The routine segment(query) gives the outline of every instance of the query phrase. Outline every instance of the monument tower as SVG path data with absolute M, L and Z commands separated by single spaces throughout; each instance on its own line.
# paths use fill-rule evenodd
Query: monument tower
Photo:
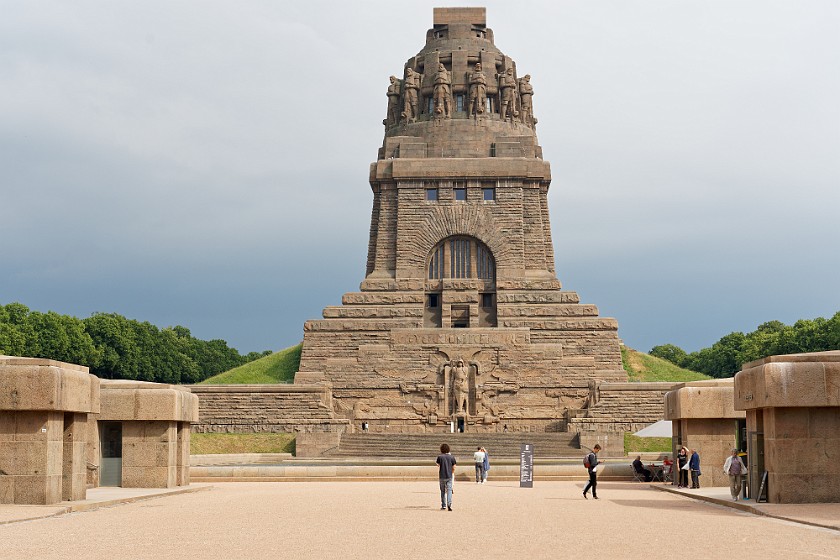
M 530 75 L 518 73 L 516 63 L 495 46 L 492 30 L 486 27 L 485 8 L 436 8 L 424 48 L 406 63 L 401 77 L 392 76 L 388 88 L 384 143 L 369 171 L 373 200 L 366 272 L 359 291 L 343 295 L 342 305 L 324 308 L 323 319 L 307 321 L 297 384 L 321 384 L 331 389 L 332 414 L 350 420 L 351 429 L 394 432 L 495 431 L 564 431 L 569 418 L 591 399 L 590 386 L 601 381 L 625 382 L 615 319 L 599 317 L 596 306 L 580 303 L 577 293 L 563 290 L 555 272 L 548 204 L 550 169 L 536 138 Z

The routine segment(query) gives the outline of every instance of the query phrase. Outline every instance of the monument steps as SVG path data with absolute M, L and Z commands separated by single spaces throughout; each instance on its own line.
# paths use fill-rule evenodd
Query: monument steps
M 566 457 L 580 455 L 580 448 L 576 433 L 555 432 L 551 433 L 516 432 L 514 433 L 464 433 L 400 434 L 364 433 L 343 434 L 338 447 L 328 455 L 336 457 L 373 457 L 426 458 L 438 456 L 441 443 L 449 444 L 453 454 L 464 461 L 472 455 L 478 446 L 484 446 L 490 454 L 491 458 L 519 458 L 521 444 L 525 443 L 533 445 L 541 457 Z

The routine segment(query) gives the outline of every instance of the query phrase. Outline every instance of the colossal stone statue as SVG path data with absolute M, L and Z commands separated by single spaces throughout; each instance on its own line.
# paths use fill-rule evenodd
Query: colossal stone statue
M 392 75 L 389 79 L 390 80 L 390 84 L 387 90 L 388 105 L 386 118 L 383 122 L 386 126 L 395 124 L 399 122 L 399 99 L 401 92 L 401 82 L 397 77 Z
M 403 120 L 407 122 L 412 122 L 416 120 L 419 114 L 419 91 L 422 78 L 422 74 L 415 72 L 412 68 L 407 68 L 406 73 L 406 77 L 403 83 L 404 105 L 402 115 Z
M 533 116 L 532 98 L 533 96 L 533 87 L 530 83 L 530 75 L 526 74 L 523 78 L 519 80 L 520 110 L 522 122 L 532 127 L 533 127 L 537 120 Z
M 451 110 L 451 81 L 450 74 L 446 69 L 443 63 L 438 65 L 438 69 L 434 77 L 434 103 L 436 116 L 441 116 L 449 119 Z
M 468 114 L 471 116 L 475 114 L 483 114 L 486 104 L 486 76 L 482 69 L 481 63 L 476 63 L 474 71 L 468 75 L 469 85 L 469 97 Z
M 500 116 L 501 120 L 507 120 L 509 117 L 511 120 L 518 115 L 515 105 L 516 97 L 516 81 L 513 68 L 511 66 L 503 73 L 499 75 L 500 105 Z

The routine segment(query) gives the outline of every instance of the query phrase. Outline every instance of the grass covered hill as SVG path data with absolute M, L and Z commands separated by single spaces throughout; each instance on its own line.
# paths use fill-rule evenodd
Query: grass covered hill
M 642 353 L 626 347 L 621 348 L 623 366 L 629 377 L 630 382 L 657 382 L 661 381 L 682 382 L 712 379 L 707 375 L 679 367 L 666 360 Z
M 299 367 L 302 347 L 302 343 L 295 346 L 290 347 L 224 372 L 204 380 L 201 384 L 264 384 L 287 383 L 293 382 L 294 376 Z

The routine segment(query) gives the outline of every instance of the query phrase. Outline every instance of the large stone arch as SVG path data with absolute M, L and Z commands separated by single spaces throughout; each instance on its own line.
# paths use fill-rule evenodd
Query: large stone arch
M 497 270 L 507 266 L 513 254 L 513 250 L 503 237 L 489 212 L 480 207 L 468 205 L 455 205 L 433 209 L 427 216 L 422 226 L 416 229 L 412 245 L 404 249 L 405 265 L 416 269 L 425 270 L 427 257 L 440 241 L 453 236 L 475 237 L 489 248 L 495 259 Z

